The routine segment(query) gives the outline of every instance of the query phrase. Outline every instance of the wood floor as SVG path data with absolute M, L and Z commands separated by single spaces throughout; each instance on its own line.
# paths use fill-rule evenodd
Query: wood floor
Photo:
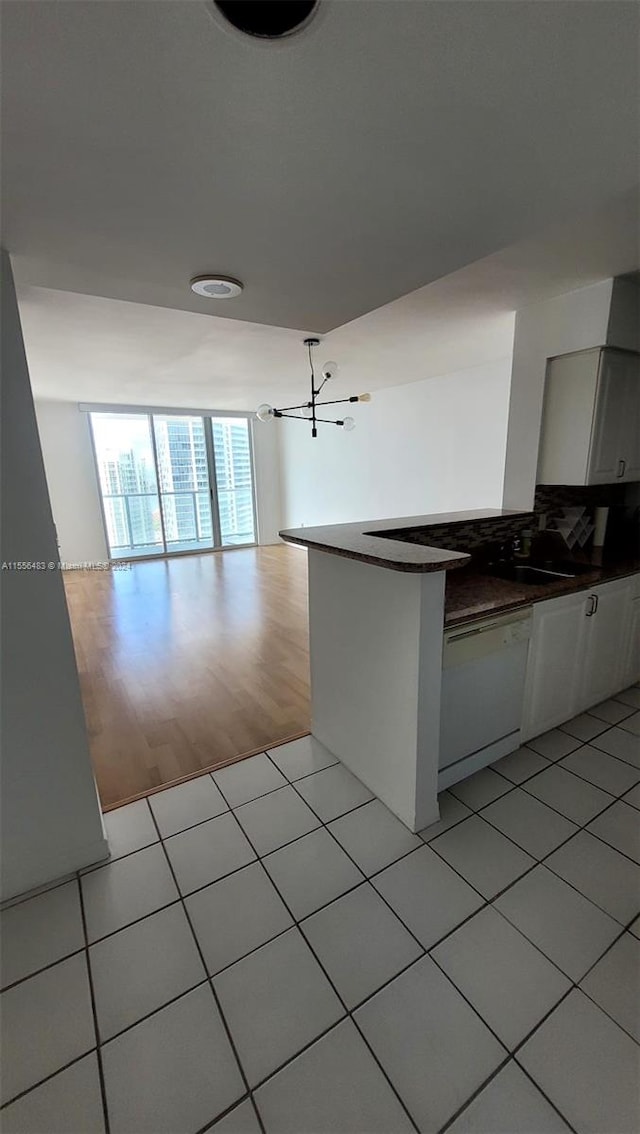
M 228 760 L 308 732 L 310 725 L 306 553 L 284 545 L 133 563 L 128 570 L 67 572 L 65 581 L 94 767 L 103 809 Z

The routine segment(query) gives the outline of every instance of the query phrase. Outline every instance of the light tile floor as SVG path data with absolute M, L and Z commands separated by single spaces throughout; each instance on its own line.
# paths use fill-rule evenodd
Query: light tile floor
M 6 1134 L 403 1134 L 413 1131 L 488 1134 L 636 1134 L 640 1126 L 640 743 L 636 686 L 441 794 L 441 821 L 414 836 L 316 741 L 306 738 L 107 814 L 113 860 L 2 910 L 2 1131 Z

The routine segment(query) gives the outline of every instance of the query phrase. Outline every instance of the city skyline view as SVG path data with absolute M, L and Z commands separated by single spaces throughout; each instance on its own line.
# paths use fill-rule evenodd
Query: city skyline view
M 91 413 L 91 420 L 107 537 L 112 558 L 191 550 L 255 543 L 253 487 L 248 419 L 175 414 Z

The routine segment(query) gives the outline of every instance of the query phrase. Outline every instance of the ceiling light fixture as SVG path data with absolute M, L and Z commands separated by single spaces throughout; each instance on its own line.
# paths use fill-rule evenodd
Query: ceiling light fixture
M 317 423 L 335 424 L 347 431 L 353 431 L 356 423 L 350 415 L 338 420 L 319 418 L 316 412 L 317 408 L 328 405 L 347 403 L 368 402 L 372 399 L 369 393 L 319 402 L 318 397 L 326 383 L 336 377 L 338 366 L 332 361 L 325 363 L 322 369 L 322 381 L 316 390 L 312 348 L 319 345 L 320 340 L 316 338 L 308 338 L 303 341 L 308 350 L 311 375 L 311 400 L 301 404 L 277 409 L 265 403 L 259 406 L 255 416 L 264 423 L 274 418 L 288 417 L 297 420 L 305 420 L 311 423 L 311 433 L 313 438 L 317 437 Z
M 190 286 L 193 292 L 200 296 L 210 299 L 229 299 L 239 296 L 243 290 L 243 284 L 239 281 L 230 277 L 209 275 L 200 275 L 191 279 Z

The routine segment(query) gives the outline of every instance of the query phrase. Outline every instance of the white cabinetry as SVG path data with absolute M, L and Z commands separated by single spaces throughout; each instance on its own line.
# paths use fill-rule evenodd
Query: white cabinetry
M 579 652 L 585 619 L 586 595 L 582 592 L 534 604 L 525 689 L 522 736 L 524 740 L 542 733 L 574 715 L 574 707 L 577 702 L 579 683 Z
M 625 647 L 622 680 L 622 687 L 626 687 L 640 680 L 640 574 L 631 580 L 631 595 L 628 609 L 627 630 Z
M 610 348 L 600 348 L 563 356 L 550 360 L 547 371 L 537 481 L 542 484 L 586 485 L 640 480 L 640 355 Z
M 524 703 L 522 736 L 523 740 L 539 735 L 608 697 L 634 680 L 640 661 L 640 575 L 602 584 L 585 591 L 534 604 Z
M 594 588 L 587 595 L 581 653 L 579 660 L 580 680 L 577 711 L 581 711 L 602 701 L 623 687 L 624 651 L 627 621 L 631 597 L 630 581 L 627 579 L 604 584 Z

